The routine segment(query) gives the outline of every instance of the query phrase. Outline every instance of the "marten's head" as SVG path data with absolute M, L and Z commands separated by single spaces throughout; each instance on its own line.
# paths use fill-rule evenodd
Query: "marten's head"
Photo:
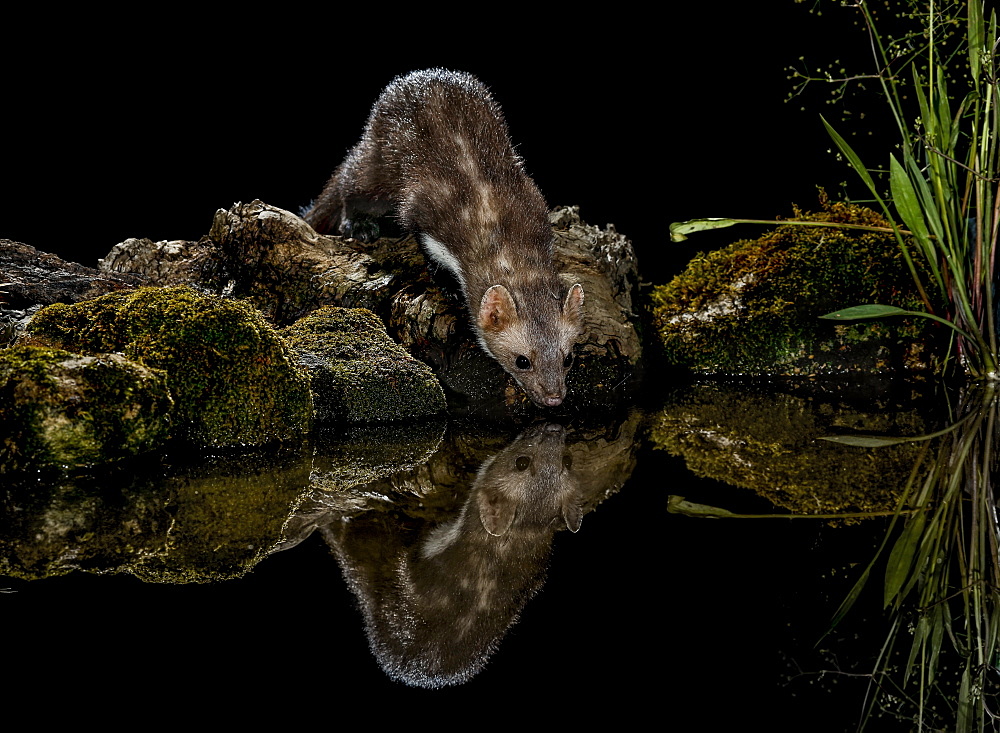
M 562 403 L 566 394 L 565 378 L 574 361 L 573 345 L 583 330 L 583 312 L 584 292 L 581 284 L 574 284 L 562 297 L 547 287 L 525 289 L 516 300 L 504 285 L 492 285 L 481 298 L 477 321 L 481 344 L 519 384 L 536 405 L 554 408 Z

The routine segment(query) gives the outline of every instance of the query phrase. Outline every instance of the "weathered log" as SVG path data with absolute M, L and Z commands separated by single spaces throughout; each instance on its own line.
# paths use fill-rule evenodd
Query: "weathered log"
M 136 287 L 145 283 L 145 278 L 127 271 L 116 272 L 102 271 L 64 260 L 52 254 L 42 252 L 28 245 L 0 238 L 0 347 L 11 343 L 31 315 L 41 307 L 55 303 L 75 303 L 94 298 L 106 293 Z

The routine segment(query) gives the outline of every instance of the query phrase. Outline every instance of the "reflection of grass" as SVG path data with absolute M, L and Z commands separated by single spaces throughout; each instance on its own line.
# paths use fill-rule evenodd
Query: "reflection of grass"
M 920 728 L 945 724 L 958 730 L 979 729 L 1000 716 L 994 691 L 1000 623 L 1000 568 L 998 564 L 998 525 L 992 484 L 993 448 L 996 437 L 996 390 L 990 385 L 966 395 L 958 428 L 941 439 L 931 471 L 920 480 L 911 478 L 900 504 L 901 512 L 893 521 L 881 548 L 837 612 L 835 623 L 846 615 L 884 556 L 883 603 L 892 613 L 891 630 L 874 666 L 865 717 L 878 710 L 911 715 Z M 955 653 L 961 669 L 960 680 L 950 679 L 941 659 Z M 957 694 L 945 691 L 957 684 Z M 895 658 L 906 658 L 897 666 Z
M 913 469 L 902 490 L 883 543 L 834 616 L 834 626 L 849 613 L 874 576 L 883 574 L 882 604 L 889 613 L 890 633 L 876 656 L 864 709 L 865 722 L 877 713 L 910 719 L 918 730 L 937 729 L 974 730 L 1000 723 L 1000 558 L 1000 525 L 997 518 L 993 483 L 999 387 L 986 380 L 975 384 L 964 394 L 950 428 L 927 435 L 917 448 L 919 438 L 851 435 L 835 439 L 843 449 L 889 451 L 905 442 L 918 449 L 912 457 Z M 688 502 L 681 496 L 670 496 L 668 511 L 687 516 L 731 519 L 796 518 L 842 519 L 886 515 L 881 511 L 823 514 L 738 514 L 723 508 Z

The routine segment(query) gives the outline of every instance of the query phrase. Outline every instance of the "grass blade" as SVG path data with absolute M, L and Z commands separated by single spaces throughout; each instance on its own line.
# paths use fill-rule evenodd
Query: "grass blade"
M 819 318 L 831 320 L 857 320 L 879 318 L 902 315 L 913 315 L 914 312 L 893 306 L 878 304 L 866 304 L 864 305 L 854 306 L 819 316 Z
M 911 181 L 904 168 L 899 162 L 894 155 L 890 155 L 890 188 L 896 209 L 904 223 L 925 251 L 932 247 L 930 242 L 921 205 Z
M 925 522 L 925 514 L 918 514 L 911 517 L 904 527 L 891 552 L 887 562 L 884 592 L 884 606 L 887 607 L 894 601 L 909 577 L 916 550 L 921 540 L 921 535 Z

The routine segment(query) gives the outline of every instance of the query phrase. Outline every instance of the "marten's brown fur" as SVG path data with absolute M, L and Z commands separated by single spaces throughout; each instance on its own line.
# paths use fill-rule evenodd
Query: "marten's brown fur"
M 483 84 L 469 74 L 433 68 L 396 78 L 382 93 L 373 108 L 360 142 L 349 153 L 304 218 L 319 232 L 332 232 L 364 238 L 372 232 L 363 228 L 367 219 L 392 214 L 405 229 L 417 232 L 427 255 L 454 275 L 462 289 L 480 345 L 515 378 L 536 404 L 552 407 L 561 404 L 566 394 L 565 377 L 573 361 L 573 344 L 582 330 L 584 293 L 580 284 L 567 287 L 554 266 L 552 234 L 546 202 L 515 153 L 501 111 Z

